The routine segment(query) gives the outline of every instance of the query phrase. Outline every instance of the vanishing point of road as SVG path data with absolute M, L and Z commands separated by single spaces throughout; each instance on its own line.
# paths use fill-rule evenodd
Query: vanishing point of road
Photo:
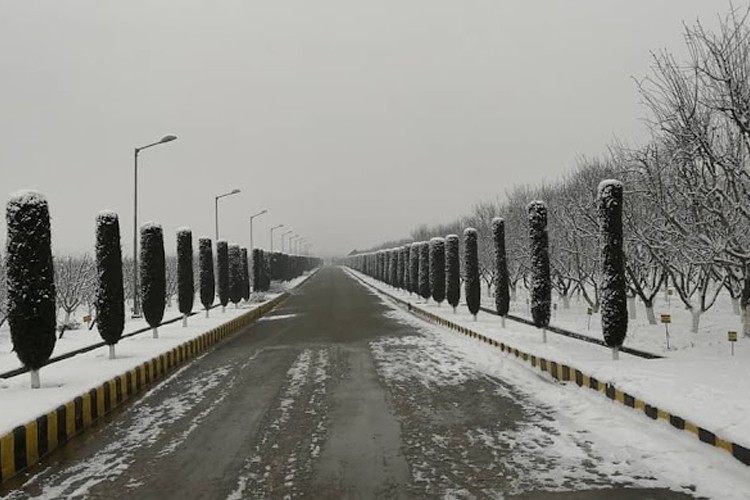
M 551 384 L 497 353 L 481 353 L 525 379 L 520 387 L 512 378 L 498 376 L 470 355 L 482 349 L 448 331 L 422 323 L 396 308 L 340 268 L 328 267 L 319 271 L 276 310 L 184 367 L 135 402 L 71 442 L 36 467 L 2 487 L 0 498 L 35 498 L 240 499 L 247 498 L 584 498 L 689 498 L 683 494 L 659 488 L 663 483 L 599 444 L 596 437 L 570 419 L 558 418 L 558 411 L 535 398 L 529 387 Z

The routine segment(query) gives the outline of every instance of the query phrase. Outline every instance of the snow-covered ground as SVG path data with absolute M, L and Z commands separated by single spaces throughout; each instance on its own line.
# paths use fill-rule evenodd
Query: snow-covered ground
M 740 338 L 735 347 L 735 357 L 730 356 L 727 343 L 720 349 L 721 339 L 711 339 L 712 333 L 732 324 L 739 329 L 739 318 L 720 306 L 716 311 L 709 311 L 703 319 L 708 331 L 697 334 L 689 333 L 689 313 L 678 310 L 672 302 L 674 327 L 672 337 L 680 347 L 674 351 L 659 350 L 658 330 L 662 328 L 660 339 L 664 338 L 663 325 L 646 326 L 645 314 L 640 314 L 633 327 L 634 335 L 624 344 L 664 354 L 664 359 L 648 360 L 620 353 L 620 361 L 614 362 L 608 349 L 548 332 L 548 343 L 543 343 L 541 333 L 535 328 L 509 321 L 503 329 L 499 317 L 481 312 L 475 322 L 462 301 L 455 315 L 447 302 L 440 306 L 391 287 L 355 271 L 349 270 L 361 279 L 393 295 L 491 338 L 504 342 L 528 353 L 570 365 L 602 381 L 610 382 L 618 388 L 659 408 L 682 417 L 715 433 L 720 437 L 750 448 L 750 393 L 747 382 L 750 378 L 750 341 Z M 586 309 L 572 301 L 571 310 L 564 312 L 559 307 L 552 323 L 595 336 L 600 325 L 592 319 L 591 331 L 587 329 Z M 525 316 L 525 301 L 518 301 L 513 312 Z M 491 299 L 483 297 L 487 306 L 491 306 Z
M 41 415 L 48 412 L 112 378 L 123 373 L 208 331 L 277 297 L 286 290 L 290 290 L 309 277 L 309 273 L 284 284 L 275 284 L 270 292 L 251 297 L 250 303 L 243 303 L 236 307 L 230 303 L 223 314 L 220 307 L 212 310 L 209 319 L 202 313 L 192 316 L 188 322 L 188 327 L 183 328 L 181 321 L 159 327 L 159 338 L 155 340 L 149 332 L 122 339 L 116 346 L 117 359 L 109 360 L 109 349 L 105 346 L 44 367 L 40 370 L 42 387 L 35 390 L 30 389 L 29 374 L 23 374 L 7 379 L 0 380 L 0 399 L 3 403 L 3 409 L 0 413 L 0 436 Z M 55 345 L 54 356 L 101 341 L 96 328 L 90 331 L 85 329 L 69 331 Z M 0 334 L 0 372 L 21 366 L 12 350 L 7 326 Z M 131 320 L 126 323 L 125 333 L 147 326 L 144 320 Z M 165 318 L 175 317 L 177 312 L 176 308 L 165 313 Z

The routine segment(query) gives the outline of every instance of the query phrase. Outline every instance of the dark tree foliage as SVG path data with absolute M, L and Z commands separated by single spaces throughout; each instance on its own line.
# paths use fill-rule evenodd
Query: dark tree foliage
M 602 262 L 601 291 L 601 304 L 600 311 L 604 339 L 607 345 L 614 348 L 619 348 L 626 338 L 628 320 L 627 309 L 625 266 L 625 259 L 623 249 L 623 227 L 622 222 L 623 200 L 623 186 L 621 182 L 614 180 L 602 181 L 598 188 L 598 216 L 599 220 Z
M 389 252 L 389 285 L 396 287 L 398 282 L 398 253 L 397 249 L 391 249 Z
M 264 261 L 263 250 L 259 248 L 255 248 L 253 251 L 253 284 L 255 292 L 260 292 L 264 291 L 264 280 L 263 273 Z
M 243 272 L 243 298 L 245 301 L 249 300 L 250 294 L 250 277 L 249 272 L 248 253 L 248 249 L 243 247 L 241 250 L 241 256 Z
M 199 240 L 199 258 L 200 280 L 200 300 L 207 313 L 213 304 L 215 296 L 215 285 L 214 268 L 212 242 L 211 238 L 201 237 Z
M 458 235 L 453 234 L 446 236 L 446 297 L 448 302 L 454 309 L 458 306 L 460 299 L 460 266 L 459 243 L 459 239 Z
M 243 271 L 241 259 L 241 251 L 238 245 L 233 244 L 228 246 L 229 281 L 229 298 L 233 304 L 237 304 L 242 300 L 243 290 Z
M 495 299 L 496 311 L 501 316 L 507 316 L 509 309 L 510 298 L 509 293 L 509 281 L 505 241 L 505 221 L 501 218 L 493 218 L 492 225 L 495 255 L 495 272 L 496 278 Z
M 398 287 L 401 289 L 406 290 L 406 284 L 408 272 L 408 249 L 405 245 L 399 248 L 399 270 L 398 274 L 399 276 L 399 280 Z
M 118 343 L 124 330 L 125 316 L 122 257 L 121 252 L 119 220 L 117 214 L 113 212 L 101 212 L 96 218 L 96 261 L 98 278 L 95 305 L 97 313 L 96 324 L 100 335 L 105 343 L 109 345 L 114 345 Z
M 263 273 L 263 289 L 266 291 L 270 290 L 271 278 L 271 268 L 272 252 L 263 252 L 263 265 L 262 269 Z
M 545 203 L 541 201 L 532 201 L 528 206 L 528 211 L 531 263 L 531 311 L 534 324 L 539 328 L 545 328 L 549 325 L 551 304 L 551 284 L 547 226 L 547 209 Z
M 420 242 L 418 249 L 419 253 L 419 258 L 418 262 L 419 267 L 418 282 L 418 292 L 421 297 L 428 300 L 431 295 L 429 273 L 429 243 L 425 241 L 426 242 Z
M 409 280 L 410 286 L 409 293 L 419 293 L 419 253 L 420 243 L 416 242 L 410 245 L 410 265 L 409 263 L 410 276 Z
M 378 268 L 377 275 L 378 273 L 377 280 L 385 282 L 385 255 L 382 250 L 377 252 L 377 258 Z
M 430 240 L 429 255 L 430 286 L 432 297 L 439 305 L 445 299 L 446 287 L 446 282 L 445 269 L 446 265 L 445 258 L 445 241 L 443 238 L 437 237 Z
M 471 314 L 476 317 L 480 306 L 480 283 L 478 257 L 478 236 L 477 231 L 473 228 L 468 228 L 464 230 L 465 276 L 465 293 L 467 306 Z
M 156 329 L 162 321 L 165 307 L 166 291 L 166 281 L 165 258 L 162 227 L 154 223 L 148 223 L 141 227 L 140 272 L 141 296 L 141 303 L 144 316 L 147 322 L 152 328 Z
M 224 240 L 218 240 L 216 245 L 217 255 L 217 288 L 219 299 L 219 301 L 223 309 L 228 304 L 230 291 L 229 290 L 229 270 L 228 243 Z
M 35 371 L 45 365 L 53 351 L 56 339 L 55 333 L 56 317 L 54 273 L 51 249 L 51 235 L 48 203 L 42 194 L 32 191 L 25 191 L 13 195 L 7 205 L 6 217 L 7 229 L 6 252 L 6 268 L 8 312 L 8 319 L 14 351 L 23 365 Z
M 192 311 L 195 292 L 193 268 L 193 255 L 192 232 L 188 229 L 180 229 L 177 233 L 177 271 L 178 293 L 178 302 L 179 310 L 184 316 L 189 315 Z

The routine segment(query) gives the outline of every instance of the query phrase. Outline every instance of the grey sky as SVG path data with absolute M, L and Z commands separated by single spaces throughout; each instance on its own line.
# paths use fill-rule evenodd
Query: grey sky
M 168 251 L 173 251 L 175 228 L 188 225 L 196 235 L 213 235 L 213 195 L 238 187 L 244 193 L 222 201 L 222 238 L 249 245 L 248 215 L 265 207 L 271 212 L 256 222 L 256 244 L 267 245 L 268 224 L 284 223 L 313 242 L 318 252 L 339 253 L 406 235 L 416 224 L 443 222 L 467 210 L 475 201 L 500 195 L 512 184 L 541 182 L 565 171 L 578 154 L 598 154 L 615 135 L 634 142 L 645 136 L 633 77 L 648 73 L 651 50 L 666 47 L 682 54 L 681 22 L 701 17 L 710 26 L 729 3 L 699 0 L 579 1 L 340 0 L 292 1 L 0 1 L 0 203 L 4 206 L 11 191 L 33 187 L 47 194 L 53 219 L 53 241 L 57 252 L 90 250 L 95 214 L 106 207 L 120 213 L 125 251 L 129 253 L 132 230 L 132 149 L 174 132 L 180 139 L 141 154 L 140 221 L 155 220 L 164 224 Z

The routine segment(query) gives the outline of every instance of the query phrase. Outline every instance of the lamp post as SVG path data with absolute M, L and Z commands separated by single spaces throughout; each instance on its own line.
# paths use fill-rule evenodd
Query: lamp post
M 296 253 L 296 244 L 298 243 L 300 236 L 296 234 L 292 235 L 289 239 L 289 246 L 290 248 L 289 253 L 295 255 Z
M 140 306 L 138 298 L 138 160 L 140 152 L 146 149 L 162 144 L 173 141 L 178 138 L 174 135 L 165 135 L 159 141 L 139 147 L 134 148 L 134 221 L 133 246 L 133 317 L 140 317 Z
M 282 232 L 281 239 L 281 251 L 284 252 L 284 237 L 289 234 L 294 233 L 292 232 L 294 231 L 290 230 L 283 233 Z
M 233 189 L 232 191 L 222 194 L 215 196 L 215 241 L 218 241 L 219 237 L 218 210 L 218 203 L 219 199 L 229 196 L 241 193 L 240 189 Z
M 270 251 L 273 252 L 273 231 L 279 228 L 284 227 L 284 224 L 280 224 L 278 225 L 270 228 L 269 233 Z
M 253 219 L 260 216 L 265 214 L 269 211 L 265 209 L 251 216 L 250 217 L 250 250 L 251 256 L 254 247 L 253 244 Z

